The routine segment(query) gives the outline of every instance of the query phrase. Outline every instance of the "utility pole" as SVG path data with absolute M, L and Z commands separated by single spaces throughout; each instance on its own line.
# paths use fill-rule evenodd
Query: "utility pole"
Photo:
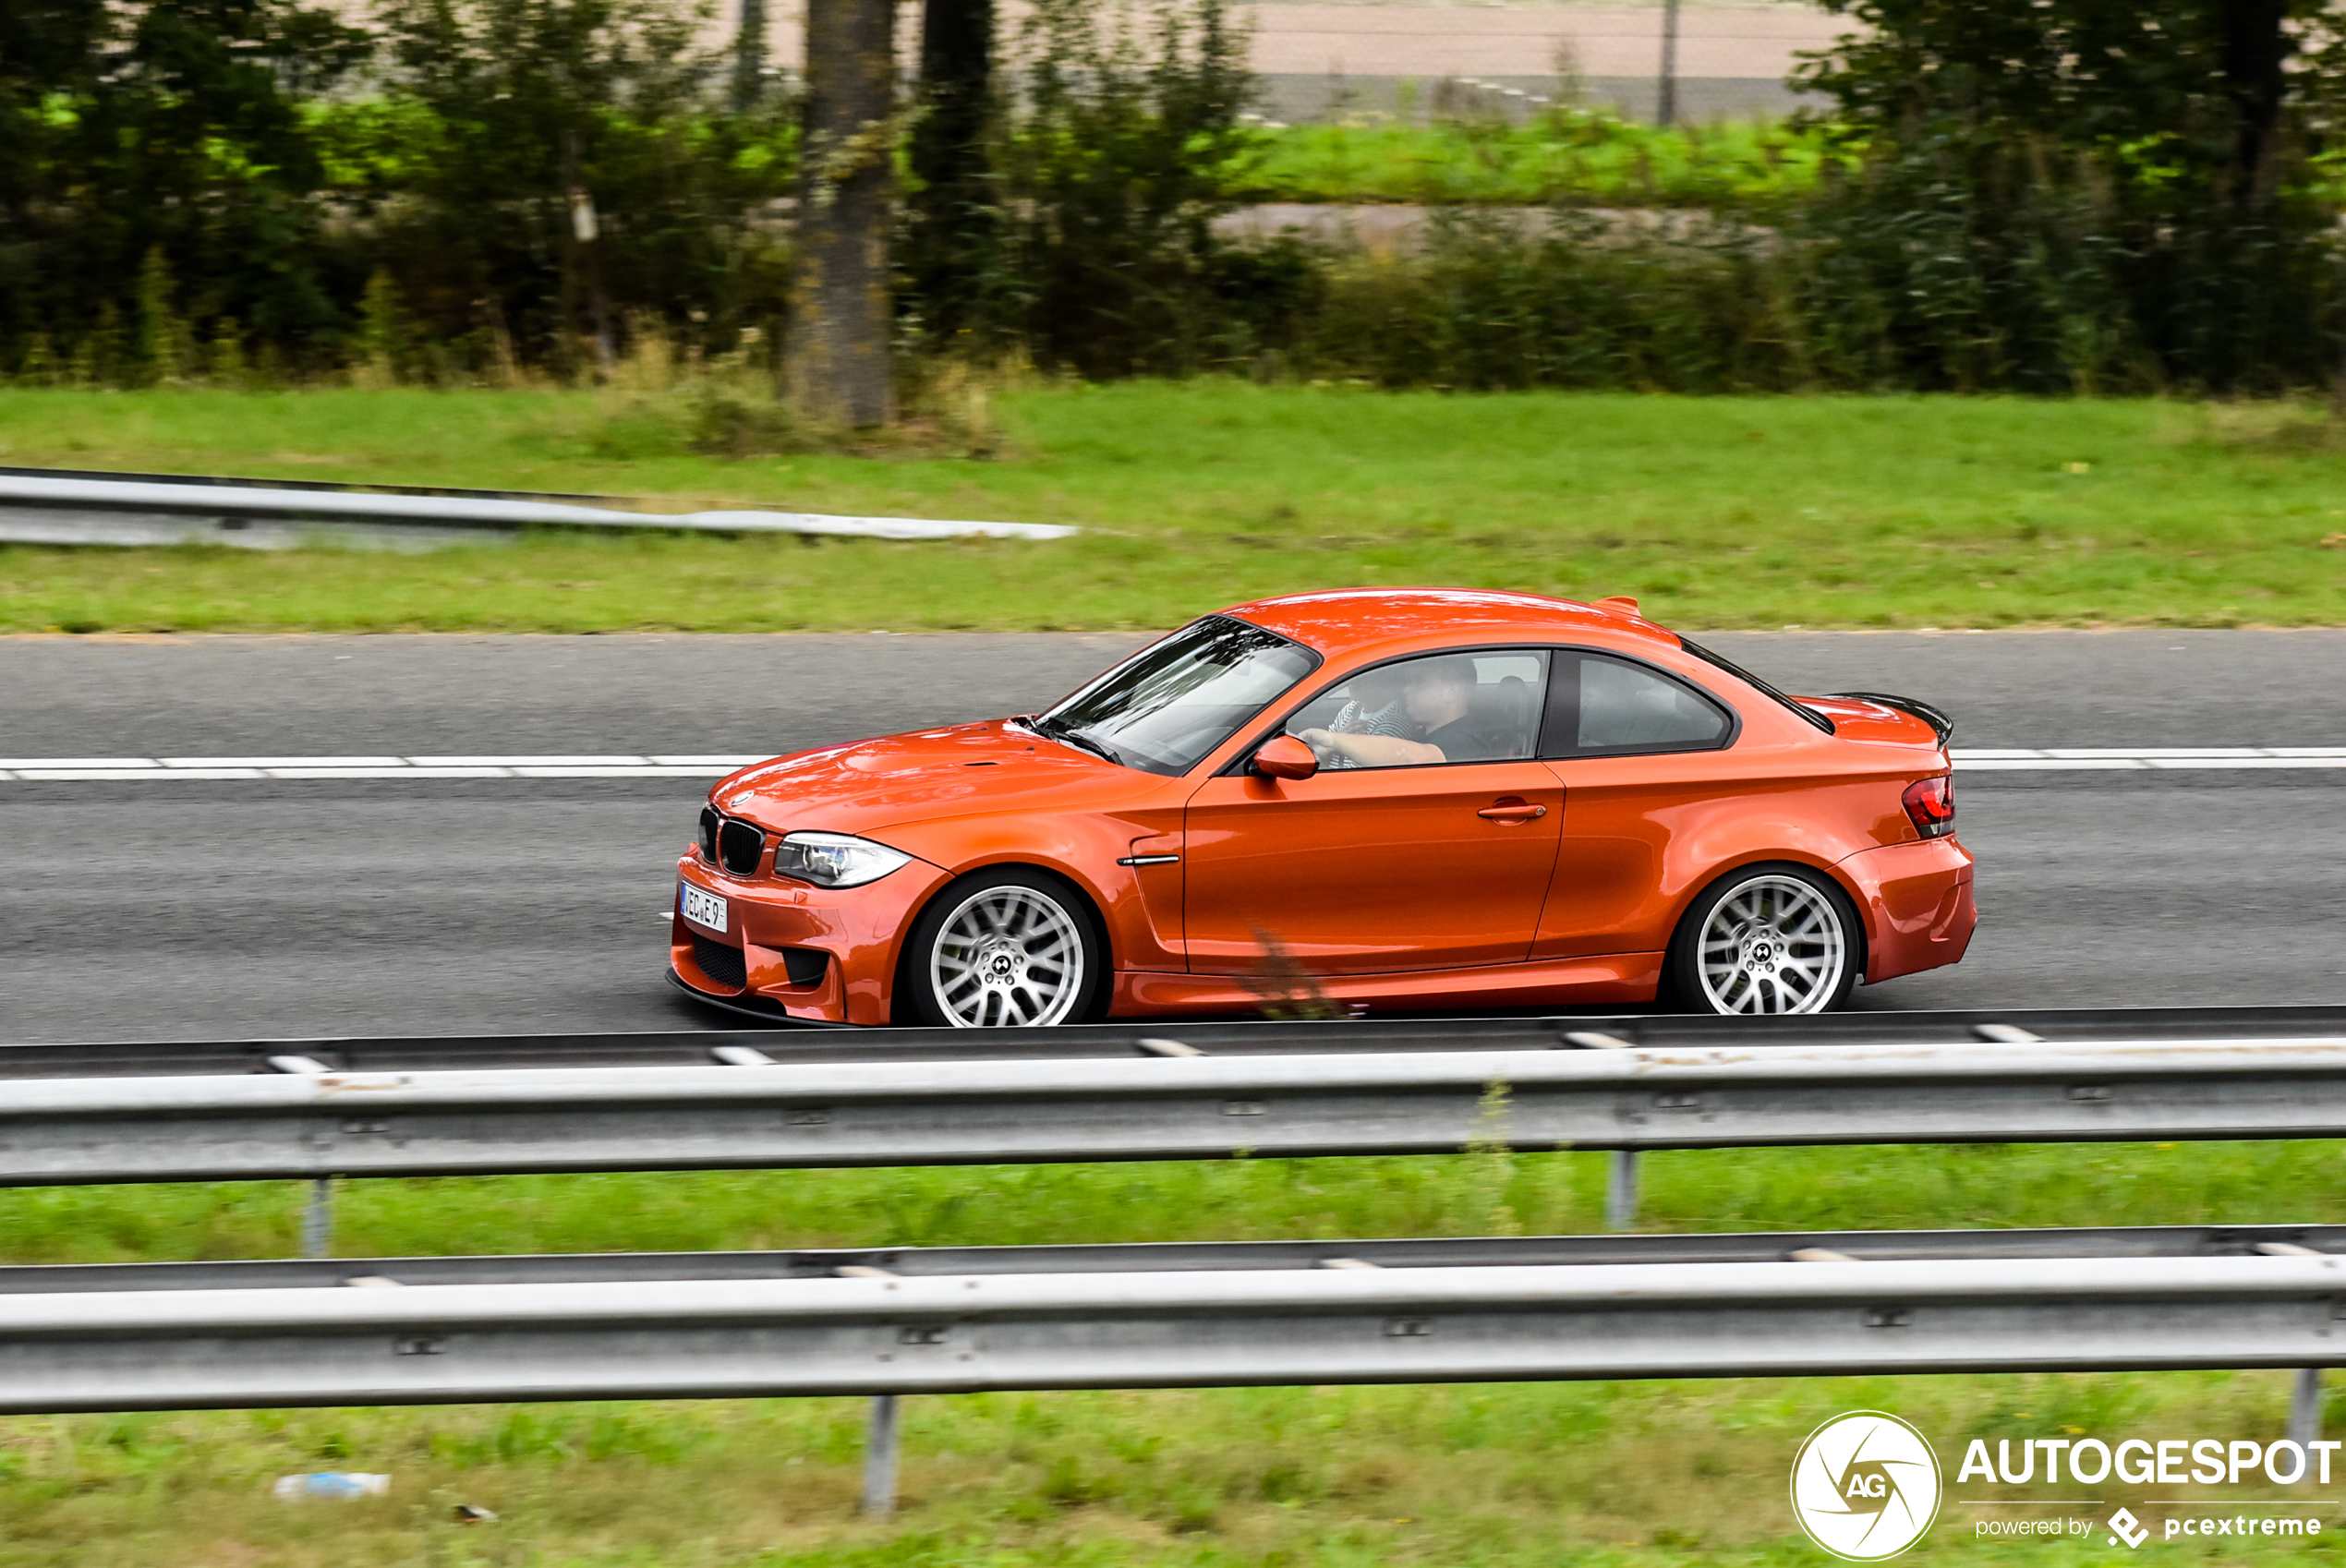
M 1657 127 L 1666 129 L 1674 126 L 1677 116 L 1676 88 L 1680 7 L 1680 0 L 1663 0 L 1661 54 L 1656 117 Z
M 738 25 L 734 49 L 732 95 L 734 111 L 744 114 L 754 107 L 762 90 L 765 69 L 768 24 L 766 0 L 740 0 Z
M 891 328 L 889 240 L 894 195 L 894 0 L 806 0 L 804 127 L 793 283 L 784 361 L 784 393 L 800 413 L 817 421 L 865 428 L 886 424 L 893 414 L 889 353 Z

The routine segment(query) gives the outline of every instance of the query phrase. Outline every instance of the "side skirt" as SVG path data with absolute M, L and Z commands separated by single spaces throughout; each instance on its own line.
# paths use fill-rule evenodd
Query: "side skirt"
M 1345 1011 L 1472 1007 L 1636 1005 L 1653 1001 L 1659 986 L 1663 956 L 1658 951 L 1438 971 L 1315 977 L 1300 983 L 1290 976 L 1243 976 L 1118 971 L 1109 1017 L 1131 1018 L 1204 1013 L 1257 1013 L 1271 1007 L 1295 1012 L 1320 1001 Z

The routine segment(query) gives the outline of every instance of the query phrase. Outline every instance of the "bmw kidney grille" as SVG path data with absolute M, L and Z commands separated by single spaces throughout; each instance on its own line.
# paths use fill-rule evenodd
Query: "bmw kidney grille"
M 723 823 L 718 833 L 719 859 L 726 870 L 737 875 L 750 875 L 757 870 L 764 845 L 764 833 L 748 823 L 729 819 Z

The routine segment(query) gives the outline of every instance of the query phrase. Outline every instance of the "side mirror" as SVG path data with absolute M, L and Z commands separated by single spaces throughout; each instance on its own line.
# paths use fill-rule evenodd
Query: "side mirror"
M 1251 767 L 1255 774 L 1268 778 L 1295 780 L 1309 779 L 1319 770 L 1318 756 L 1308 744 L 1293 736 L 1280 735 L 1264 743 L 1254 754 Z

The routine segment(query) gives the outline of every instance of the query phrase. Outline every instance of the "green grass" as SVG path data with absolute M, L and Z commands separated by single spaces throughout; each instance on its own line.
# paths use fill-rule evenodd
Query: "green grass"
M 1251 199 L 1291 202 L 1541 204 L 1559 201 L 1606 207 L 1685 206 L 1712 209 L 1771 201 L 1810 191 L 1817 183 L 1822 138 L 1768 123 L 1735 123 L 1665 130 L 1626 121 L 1610 113 L 1566 112 L 1518 125 L 1486 122 L 1406 123 L 1378 115 L 1269 129 L 1242 177 Z
M 998 400 L 1009 455 L 714 459 L 686 450 L 688 410 L 674 393 L 0 392 L 0 462 L 617 493 L 828 511 L 1079 522 L 1091 532 L 1060 545 L 542 538 L 422 557 L 0 549 L 0 626 L 21 631 L 1147 626 L 1270 590 L 1432 580 L 1643 597 L 1656 615 L 1686 625 L 2331 624 L 2346 620 L 2346 459 L 2315 410 L 2108 402 L 1386 395 L 1347 389 L 1199 384 L 1029 390 Z M 1839 1409 L 1885 1405 L 1951 1439 L 2060 1429 L 2275 1435 L 2287 1401 L 2281 1374 L 2188 1374 L 973 1396 L 912 1403 L 904 1519 L 885 1528 L 853 1516 L 860 1410 L 852 1400 L 0 1420 L 0 1567 L 205 1562 L 315 1568 L 345 1563 L 1191 1568 L 1229 1565 L 1811 1563 L 1776 1502 L 1797 1439 Z M 346 1187 L 337 1209 L 344 1254 L 1571 1232 L 1596 1225 L 1602 1158 L 1547 1154 L 1423 1160 L 372 1182 Z M 1657 1230 L 2346 1220 L 2337 1144 L 1671 1153 L 1647 1161 L 1645 1219 Z M 0 1257 L 15 1262 L 279 1255 L 293 1251 L 298 1192 L 268 1185 L 0 1192 Z M 284 1507 L 265 1495 L 274 1474 L 323 1466 L 393 1471 L 387 1502 Z M 1914 1558 L 1991 1565 L 2102 1561 L 2099 1546 L 1975 1543 L 1957 1510 Z M 2272 1555 L 2227 1544 L 2145 1548 L 2145 1561 L 2236 1562 Z M 505 1515 L 478 1529 L 447 1522 L 456 1501 Z
M 1793 1451 L 1817 1421 L 1848 1408 L 1890 1408 L 1918 1423 L 1951 1465 L 1971 1435 L 2279 1435 L 2288 1402 L 2286 1373 L 1751 1381 L 955 1396 L 907 1403 L 904 1514 L 889 1527 L 855 1516 L 863 1407 L 850 1399 L 20 1418 L 0 1421 L 0 1565 L 447 1563 L 888 1568 L 1225 1568 L 1290 1565 L 1808 1564 L 1824 1560 L 1791 1535 L 1780 1499 Z M 342 1255 L 1590 1231 L 1602 1213 L 1604 1155 L 1487 1153 L 1467 1157 L 925 1170 L 482 1178 L 346 1183 L 336 1200 Z M 1663 1231 L 2346 1220 L 2346 1149 L 2308 1143 L 1668 1152 L 1645 1159 L 1645 1225 Z M 293 1250 L 301 1191 L 290 1183 L 0 1192 L 0 1260 L 42 1261 L 286 1255 Z M 1950 1507 L 1916 1561 L 2030 1565 L 2106 1561 L 2098 1546 L 1976 1541 L 1969 1510 Z M 266 1496 L 274 1475 L 316 1467 L 388 1470 L 398 1478 L 383 1502 L 285 1506 Z M 2264 1561 L 2274 1549 L 2225 1543 L 2144 1549 L 2159 1562 Z M 448 1520 L 456 1502 L 495 1508 L 499 1524 L 468 1529 Z M 2297 1561 L 2333 1562 L 2337 1537 L 2284 1549 Z
M 677 505 L 766 505 L 819 512 L 1077 523 L 1088 532 L 1069 541 L 877 542 L 563 536 L 402 558 L 302 551 L 0 549 L 0 631 L 1077 629 L 1154 627 L 1261 594 L 1340 585 L 1430 583 L 1639 596 L 1660 620 L 1683 626 L 2309 625 L 2346 621 L 2346 445 L 2315 407 L 1893 397 L 1722 398 L 1541 393 L 1471 396 L 1207 382 L 1035 388 L 995 399 L 1005 456 L 810 454 L 732 460 L 694 453 L 682 394 L 566 392 L 0 392 L 0 463 L 624 494 Z

